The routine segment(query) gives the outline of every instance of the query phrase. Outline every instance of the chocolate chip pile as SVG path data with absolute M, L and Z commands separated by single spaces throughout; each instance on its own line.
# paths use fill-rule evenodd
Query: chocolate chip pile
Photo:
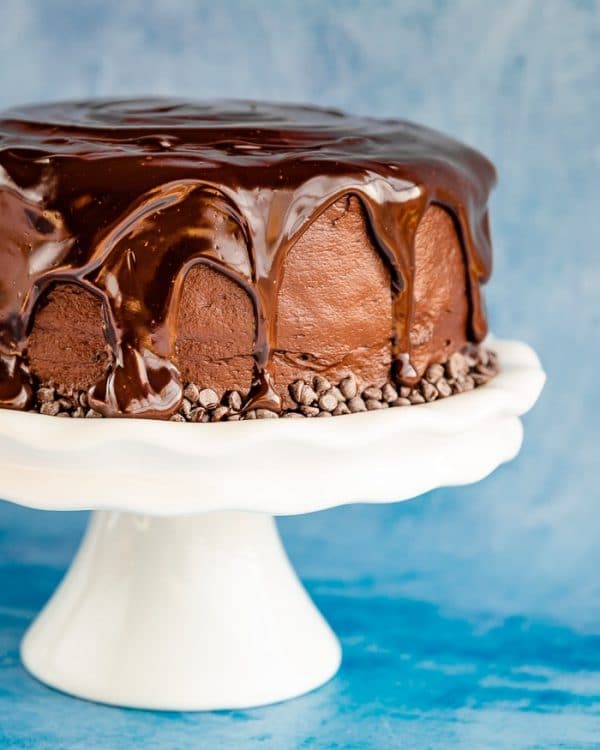
M 413 387 L 399 386 L 390 381 L 382 386 L 370 386 L 360 389 L 356 379 L 351 373 L 335 385 L 321 375 L 314 376 L 311 381 L 297 380 L 289 386 L 289 394 L 295 406 L 280 413 L 266 408 L 244 409 L 242 395 L 237 391 L 230 391 L 221 396 L 211 388 L 201 388 L 191 382 L 185 386 L 181 408 L 170 420 L 181 422 L 211 422 L 274 418 L 327 417 L 430 402 L 473 389 L 488 382 L 499 370 L 497 355 L 480 346 L 467 353 L 454 353 L 444 364 L 433 364 L 428 367 L 422 379 Z M 101 414 L 89 407 L 86 392 L 53 385 L 44 385 L 37 389 L 35 403 L 31 411 L 53 416 L 79 418 L 99 418 Z
M 35 393 L 35 401 L 30 411 L 51 416 L 81 418 L 101 418 L 103 415 L 89 407 L 87 392 L 73 389 L 65 386 L 49 384 L 38 387 Z

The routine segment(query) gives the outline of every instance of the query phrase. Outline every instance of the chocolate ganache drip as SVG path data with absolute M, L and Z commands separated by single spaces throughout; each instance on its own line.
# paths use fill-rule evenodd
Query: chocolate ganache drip
M 393 357 L 405 378 L 411 375 L 410 327 L 414 308 L 414 243 L 418 223 L 431 203 L 444 207 L 455 218 L 465 253 L 470 304 L 470 338 L 479 342 L 487 331 L 479 288 L 491 272 L 491 250 L 486 201 L 496 176 L 492 165 L 481 154 L 439 133 L 402 121 L 351 117 L 335 111 L 306 107 L 239 102 L 193 103 L 185 101 L 147 100 L 100 100 L 41 105 L 6 111 L 0 118 L 0 406 L 26 408 L 32 393 L 25 346 L 37 300 L 53 282 L 72 282 L 85 288 L 102 301 L 105 335 L 113 354 L 103 378 L 89 390 L 90 405 L 105 415 L 164 416 L 176 412 L 182 397 L 182 383 L 172 359 L 175 321 L 185 275 L 196 264 L 208 264 L 228 276 L 249 293 L 256 312 L 255 382 L 250 399 L 261 404 L 278 400 L 269 379 L 270 357 L 275 345 L 277 295 L 287 252 L 310 225 L 341 196 L 354 195 L 362 202 L 374 240 L 390 269 L 393 287 Z

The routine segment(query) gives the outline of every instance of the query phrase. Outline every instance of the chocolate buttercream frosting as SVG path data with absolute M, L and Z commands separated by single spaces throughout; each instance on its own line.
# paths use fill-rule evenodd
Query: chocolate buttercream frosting
M 252 359 L 252 377 L 247 389 L 247 407 L 279 409 L 285 387 L 281 373 L 314 365 L 314 371 L 332 366 L 326 355 L 312 356 L 309 336 L 304 347 L 284 343 L 290 330 L 306 321 L 306 300 L 317 307 L 325 283 L 360 284 L 360 262 L 348 265 L 348 279 L 331 260 L 332 236 L 339 220 L 340 251 L 360 230 L 362 245 L 375 247 L 374 277 L 388 279 L 390 327 L 381 342 L 353 345 L 356 351 L 372 351 L 405 383 L 416 382 L 428 364 L 449 347 L 482 340 L 487 328 L 480 288 L 492 272 L 487 200 L 495 179 L 494 167 L 483 155 L 446 136 L 408 122 L 357 117 L 312 107 L 242 102 L 199 103 L 164 99 L 71 101 L 18 108 L 0 114 L 0 406 L 28 409 L 35 382 L 40 333 L 35 330 L 60 287 L 84 293 L 89 309 L 98 306 L 102 338 L 108 349 L 88 393 L 90 406 L 106 416 L 170 417 L 181 406 L 187 342 L 203 351 L 202 317 L 218 303 L 209 301 L 188 321 L 194 306 L 184 292 L 191 277 L 225 301 L 216 329 L 235 339 L 237 320 L 251 318 L 247 355 Z M 452 241 L 459 250 L 463 277 L 452 283 L 443 257 Z M 245 358 L 242 351 L 209 357 L 207 368 L 222 368 Z M 354 307 L 364 310 L 367 326 L 370 294 L 357 287 Z M 442 296 L 463 296 L 466 320 L 450 311 L 454 302 Z M 298 251 L 304 239 L 311 265 L 303 266 Z M 181 331 L 196 324 L 196 339 L 181 339 Z M 343 311 L 333 309 L 328 301 L 332 331 Z M 47 339 L 58 326 L 56 317 L 43 332 Z M 332 353 L 335 367 L 344 365 L 346 355 Z M 317 266 L 321 256 L 326 267 L 325 281 Z M 283 296 L 300 301 L 283 309 Z M 439 300 L 428 310 L 428 298 Z

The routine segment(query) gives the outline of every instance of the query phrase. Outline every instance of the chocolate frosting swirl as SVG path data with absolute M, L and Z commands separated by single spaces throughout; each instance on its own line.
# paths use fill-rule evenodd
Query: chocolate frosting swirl
M 403 121 L 352 117 L 330 109 L 249 102 L 198 103 L 164 99 L 72 101 L 13 109 L 0 116 L 0 405 L 25 409 L 31 396 L 31 380 L 27 367 L 27 337 L 37 300 L 49 285 L 59 281 L 79 284 L 102 300 L 106 338 L 114 354 L 105 375 L 90 391 L 90 404 L 106 415 L 164 416 L 175 412 L 182 398 L 181 380 L 171 359 L 176 314 L 185 275 L 193 265 L 206 262 L 240 284 L 252 298 L 258 324 L 255 344 L 256 380 L 250 400 L 263 404 L 277 401 L 269 380 L 269 363 L 275 335 L 277 295 L 287 251 L 318 216 L 343 195 L 355 195 L 363 204 L 375 242 L 389 266 L 393 282 L 394 356 L 405 377 L 411 378 L 409 327 L 413 313 L 414 241 L 419 220 L 432 202 L 446 208 L 455 217 L 465 251 L 470 302 L 470 338 L 479 342 L 487 330 L 479 287 L 491 273 L 491 249 L 487 210 L 488 194 L 495 181 L 494 167 L 481 154 L 437 132 Z

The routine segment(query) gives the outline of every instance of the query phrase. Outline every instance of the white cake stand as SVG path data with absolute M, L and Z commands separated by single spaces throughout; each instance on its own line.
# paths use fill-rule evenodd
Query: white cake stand
M 155 709 L 192 710 L 250 707 L 291 698 L 323 684 L 337 672 L 341 657 L 340 644 L 294 574 L 279 538 L 273 515 L 306 513 L 344 503 L 400 501 L 438 487 L 476 482 L 517 454 L 523 437 L 519 416 L 531 408 L 540 393 L 545 377 L 535 353 L 523 343 L 494 341 L 503 371 L 490 383 L 470 392 L 427 404 L 327 419 L 271 420 L 204 425 L 138 420 L 63 420 L 27 413 L 0 411 L 0 496 L 16 503 L 49 510 L 94 509 L 84 540 L 65 578 L 23 639 L 21 656 L 27 669 L 42 682 L 80 697 L 117 705 Z

